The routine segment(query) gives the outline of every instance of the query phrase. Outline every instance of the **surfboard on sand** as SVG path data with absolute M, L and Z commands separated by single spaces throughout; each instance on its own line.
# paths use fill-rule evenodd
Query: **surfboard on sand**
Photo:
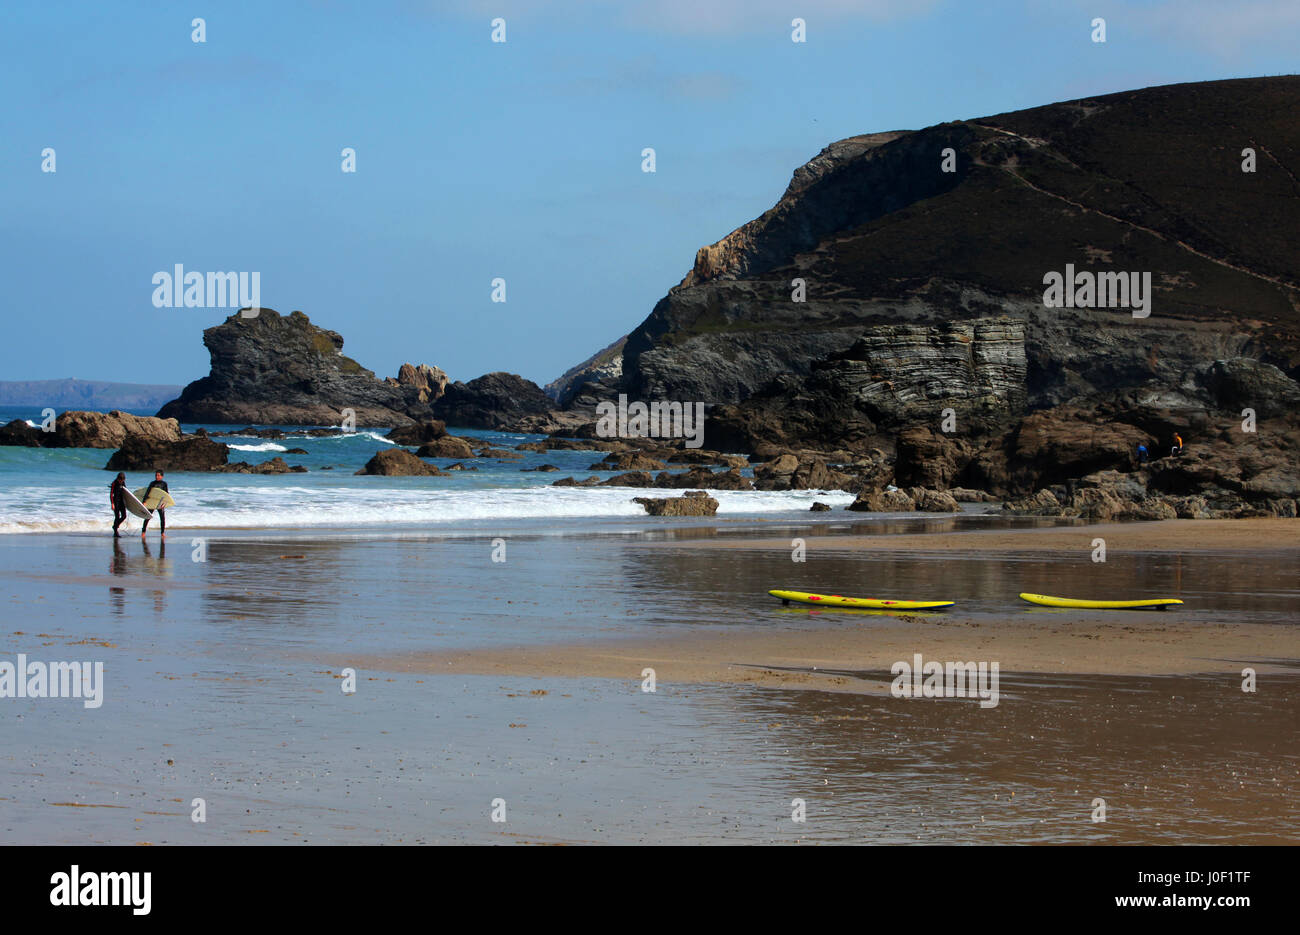
M 778 590 L 769 590 L 769 594 L 787 604 L 791 601 L 813 605 L 862 609 L 867 608 L 873 609 L 912 610 L 943 608 L 953 606 L 953 601 L 924 601 L 892 600 L 846 597 L 838 595 L 827 595 L 805 592 Z
M 1021 592 L 1020 597 L 1027 602 L 1042 606 L 1061 608 L 1090 609 L 1165 609 L 1169 606 L 1184 604 L 1181 599 L 1112 600 L 1095 600 L 1073 599 Z
M 170 508 L 175 506 L 175 502 L 168 492 L 158 488 L 143 488 L 134 492 L 136 498 L 141 501 L 144 507 L 151 512 L 159 508 Z
M 138 497 L 129 490 L 123 489 L 123 496 L 126 509 L 131 513 L 140 518 L 145 519 L 149 518 L 151 514 L 150 510 L 142 503 Z

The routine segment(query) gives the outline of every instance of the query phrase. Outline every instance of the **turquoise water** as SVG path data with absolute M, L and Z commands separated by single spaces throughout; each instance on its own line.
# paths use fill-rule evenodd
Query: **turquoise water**
M 449 477 L 379 477 L 354 474 L 377 452 L 395 446 L 383 437 L 383 430 L 363 430 L 348 435 L 309 437 L 300 426 L 276 426 L 289 434 L 284 439 L 221 436 L 218 440 L 231 446 L 230 460 L 256 464 L 277 456 L 308 469 L 306 473 L 255 475 L 172 472 L 167 479 L 178 506 L 168 512 L 168 529 L 308 527 L 330 529 L 382 526 L 421 527 L 474 526 L 505 521 L 574 523 L 586 520 L 644 516 L 644 510 L 631 499 L 648 492 L 626 488 L 556 488 L 549 486 L 560 477 L 612 476 L 614 472 L 592 472 L 589 467 L 604 457 L 604 452 L 578 451 L 519 452 L 521 459 L 473 458 L 464 463 L 478 470 L 453 472 Z M 112 475 L 103 469 L 113 451 L 102 449 L 41 449 L 0 447 L 0 482 L 9 493 L 0 511 L 0 533 L 109 531 L 112 521 L 106 493 Z M 806 512 L 815 499 L 841 508 L 854 498 L 845 492 L 717 492 L 720 516 Z M 449 428 L 451 433 L 499 450 L 544 436 Z M 0 407 L 0 421 L 23 418 L 39 423 L 41 411 L 35 407 Z M 184 424 L 184 431 L 226 432 L 243 426 Z M 150 472 L 128 472 L 128 486 L 138 489 L 152 479 Z M 555 465 L 556 472 L 524 471 L 545 464 Z M 429 462 L 445 469 L 455 460 L 434 458 Z M 304 449 L 305 454 L 288 454 L 292 448 Z M 681 495 L 676 490 L 658 495 Z

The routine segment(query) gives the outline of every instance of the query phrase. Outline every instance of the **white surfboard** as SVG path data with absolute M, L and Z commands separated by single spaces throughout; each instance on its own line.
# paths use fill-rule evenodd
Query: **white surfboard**
M 127 510 L 138 517 L 143 519 L 147 519 L 151 517 L 151 513 L 130 490 L 123 488 L 123 492 L 124 502 Z

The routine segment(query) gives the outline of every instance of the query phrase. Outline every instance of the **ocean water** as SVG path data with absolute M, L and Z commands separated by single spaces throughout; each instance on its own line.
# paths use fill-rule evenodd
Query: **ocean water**
M 478 470 L 453 472 L 449 477 L 379 477 L 354 474 L 377 452 L 395 446 L 378 430 L 366 429 L 344 436 L 310 437 L 301 426 L 274 426 L 289 433 L 283 440 L 224 436 L 216 439 L 231 446 L 230 460 L 256 464 L 277 456 L 308 469 L 307 473 L 256 475 L 169 472 L 167 479 L 177 506 L 167 513 L 168 529 L 238 528 L 249 529 L 292 528 L 348 529 L 381 527 L 424 528 L 470 528 L 516 522 L 526 526 L 646 516 L 635 496 L 678 496 L 682 492 L 624 488 L 554 488 L 549 485 L 561 477 L 617 474 L 589 470 L 605 453 L 585 451 L 520 452 L 521 460 L 470 459 L 465 464 Z M 112 527 L 107 489 L 113 474 L 103 469 L 113 451 L 105 449 L 41 449 L 0 446 L 0 483 L 9 494 L 0 506 L 0 533 L 109 531 Z M 806 513 L 815 499 L 839 509 L 853 501 L 851 493 L 799 491 L 779 492 L 714 491 L 719 517 Z M 545 436 L 451 428 L 448 432 L 499 450 Z M 0 423 L 20 417 L 38 425 L 41 417 L 38 407 L 0 407 Z M 128 485 L 135 490 L 153 480 L 150 472 L 128 472 Z M 243 426 L 183 424 L 186 433 L 201 427 L 215 433 Z M 524 472 L 545 463 L 557 466 L 556 472 Z M 438 458 L 429 462 L 445 469 L 455 460 Z M 127 528 L 138 530 L 140 521 L 131 517 Z M 306 454 L 288 454 L 297 447 Z

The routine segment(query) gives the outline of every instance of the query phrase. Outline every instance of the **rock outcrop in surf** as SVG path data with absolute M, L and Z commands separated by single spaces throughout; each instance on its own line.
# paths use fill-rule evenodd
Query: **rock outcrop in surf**
M 495 371 L 465 383 L 458 381 L 446 386 L 443 395 L 433 405 L 434 415 L 448 424 L 461 427 L 495 430 L 513 430 L 525 417 L 545 416 L 555 408 L 554 402 L 535 384 L 515 374 Z
M 14 420 L 0 428 L 0 445 L 57 448 L 118 448 L 130 436 L 154 441 L 171 442 L 181 439 L 181 430 L 176 420 L 141 416 L 114 410 L 106 413 L 74 410 L 56 415 L 49 432 L 38 426 L 29 425 L 25 420 Z

